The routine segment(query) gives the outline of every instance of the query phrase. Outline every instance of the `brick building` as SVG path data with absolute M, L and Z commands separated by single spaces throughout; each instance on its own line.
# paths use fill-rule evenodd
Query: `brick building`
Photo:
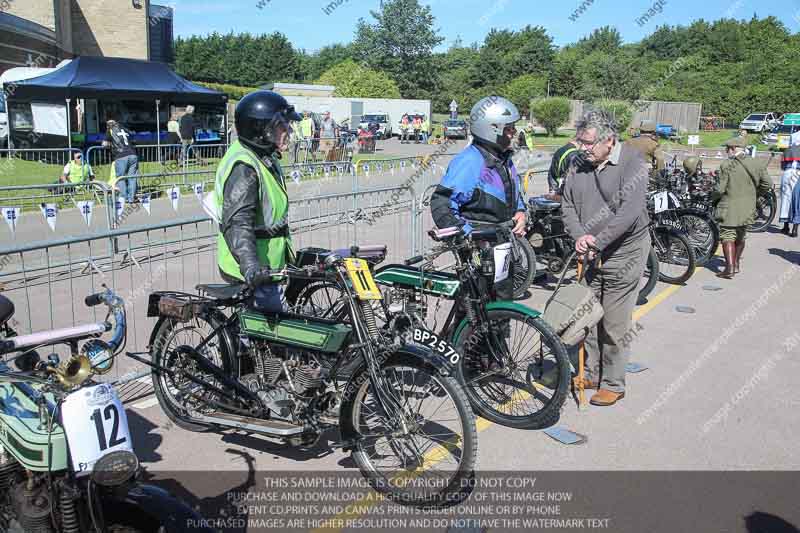
M 52 67 L 62 60 L 78 56 L 97 56 L 120 57 L 168 62 L 172 62 L 172 8 L 164 6 L 151 5 L 150 0 L 0 0 L 0 73 L 10 68 L 21 66 Z

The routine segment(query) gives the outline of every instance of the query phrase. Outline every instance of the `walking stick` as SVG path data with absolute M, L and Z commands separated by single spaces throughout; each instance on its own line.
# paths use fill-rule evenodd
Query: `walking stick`
M 579 344 L 578 365 L 578 375 L 579 379 L 577 380 L 578 394 L 578 409 L 582 410 L 586 408 L 586 402 L 584 384 L 585 348 L 583 339 Z M 579 259 L 577 266 L 577 278 L 579 282 L 582 279 L 583 273 L 583 261 Z

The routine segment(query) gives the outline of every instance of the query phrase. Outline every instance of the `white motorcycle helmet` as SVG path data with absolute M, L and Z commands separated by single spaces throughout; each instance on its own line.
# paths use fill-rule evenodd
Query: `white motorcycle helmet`
M 507 150 L 511 142 L 502 134 L 505 127 L 520 120 L 520 113 L 514 104 L 507 99 L 496 95 L 492 95 L 484 98 L 477 102 L 473 107 L 470 114 L 470 132 L 473 137 L 502 150 Z

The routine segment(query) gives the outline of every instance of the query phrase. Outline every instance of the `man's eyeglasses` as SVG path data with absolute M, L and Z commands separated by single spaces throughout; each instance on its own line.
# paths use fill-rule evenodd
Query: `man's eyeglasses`
M 600 142 L 597 138 L 591 141 L 587 141 L 582 139 L 577 139 L 576 137 L 575 141 L 578 145 L 584 148 L 592 148 Z
M 82 159 L 82 155 L 80 154 L 76 154 L 74 158 L 77 160 L 80 159 Z

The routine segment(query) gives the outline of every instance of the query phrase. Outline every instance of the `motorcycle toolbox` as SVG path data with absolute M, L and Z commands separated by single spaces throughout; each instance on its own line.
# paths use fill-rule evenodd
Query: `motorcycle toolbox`
M 0 444 L 7 452 L 12 454 L 27 469 L 41 472 L 50 470 L 55 471 L 63 470 L 68 467 L 66 454 L 67 448 L 65 433 L 59 424 L 53 424 L 53 433 L 49 436 L 47 426 L 40 423 L 38 407 L 29 396 L 36 394 L 28 384 L 13 386 L 7 384 L 0 387 Z M 48 446 L 51 450 L 52 458 L 48 461 Z M 48 394 L 51 405 L 54 399 Z M 30 391 L 27 395 L 23 390 Z
M 286 314 L 268 315 L 255 312 L 245 311 L 240 314 L 240 320 L 242 331 L 250 336 L 297 347 L 331 353 L 339 352 L 351 332 L 350 326 L 325 320 L 321 320 Z

